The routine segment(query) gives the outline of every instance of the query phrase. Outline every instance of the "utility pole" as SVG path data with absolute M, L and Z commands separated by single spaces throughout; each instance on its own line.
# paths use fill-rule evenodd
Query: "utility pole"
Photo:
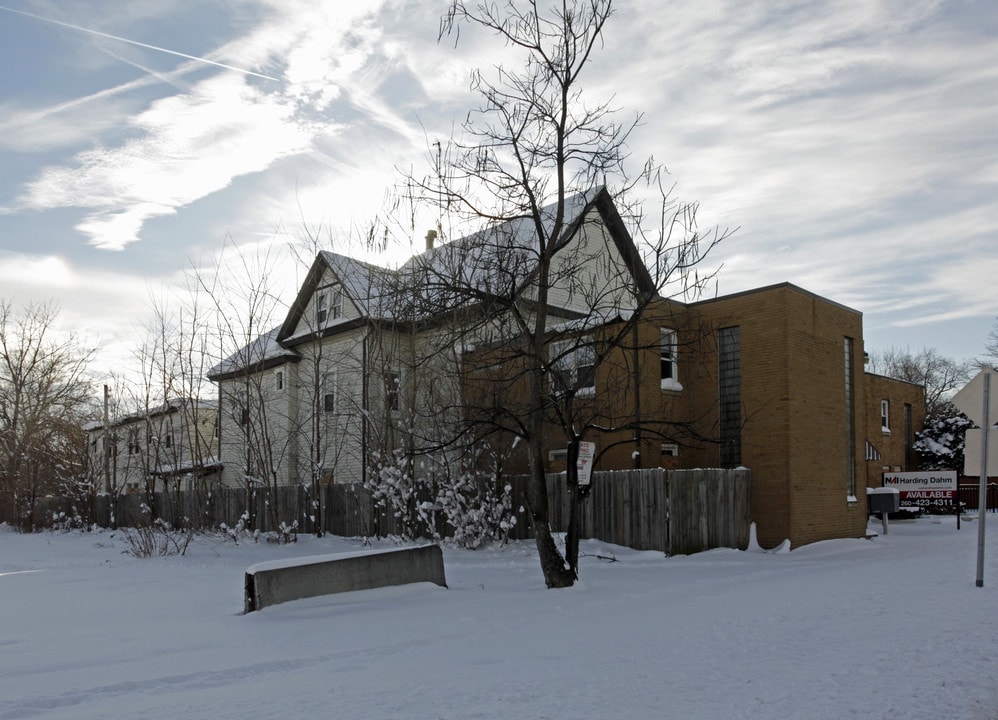
M 104 463 L 105 492 L 110 496 L 112 487 L 111 482 L 110 462 L 111 454 L 111 449 L 109 441 L 110 437 L 109 432 L 109 403 L 110 391 L 109 386 L 105 383 L 104 388 L 103 419 L 103 433 Z

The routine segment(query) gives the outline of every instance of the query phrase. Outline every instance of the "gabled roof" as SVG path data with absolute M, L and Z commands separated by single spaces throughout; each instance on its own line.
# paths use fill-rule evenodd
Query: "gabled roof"
M 560 235 L 555 239 L 557 202 L 541 208 L 541 228 L 537 227 L 532 216 L 513 218 L 413 257 L 398 272 L 412 277 L 413 301 L 425 303 L 422 313 L 416 308 L 417 315 L 429 314 L 435 306 L 446 307 L 476 294 L 482 297 L 515 297 L 531 284 L 536 276 L 542 243 L 559 242 L 555 254 L 575 239 L 589 213 L 595 209 L 629 268 L 639 293 L 655 293 L 655 285 L 642 261 L 607 189 L 603 188 L 566 197 Z
M 249 370 L 261 370 L 301 358 L 291 347 L 306 339 L 306 334 L 296 333 L 311 299 L 329 273 L 344 290 L 344 301 L 354 304 L 360 317 L 333 319 L 326 327 L 310 329 L 325 334 L 351 328 L 367 320 L 392 321 L 420 321 L 491 298 L 513 298 L 529 287 L 536 277 L 541 248 L 553 240 L 558 243 L 555 254 L 575 240 L 590 212 L 595 211 L 630 271 L 637 293 L 654 295 L 656 288 L 606 188 L 601 188 L 567 197 L 557 238 L 557 202 L 542 207 L 540 229 L 530 214 L 510 219 L 414 256 L 397 270 L 383 268 L 330 251 L 319 251 L 281 327 L 277 327 L 210 370 L 209 377 L 216 381 Z
M 226 379 L 239 375 L 248 370 L 255 371 L 265 370 L 289 362 L 297 362 L 301 356 L 293 350 L 285 347 L 279 343 L 277 337 L 279 328 L 274 328 L 260 336 L 210 369 L 208 373 L 208 379 L 216 381 Z
M 275 338 L 279 343 L 292 339 L 310 301 L 327 271 L 331 273 L 343 289 L 347 300 L 353 303 L 362 317 L 375 318 L 385 317 L 382 307 L 385 302 L 383 294 L 392 284 L 393 271 L 329 251 L 319 251 L 282 325 L 277 330 Z
M 117 418 L 109 420 L 108 427 L 117 427 L 131 424 L 140 421 L 148 420 L 189 408 L 196 412 L 200 410 L 218 410 L 218 401 L 184 397 L 186 398 L 175 398 L 146 410 L 139 410 Z M 101 419 L 84 424 L 83 429 L 88 432 L 103 429 L 104 424 Z

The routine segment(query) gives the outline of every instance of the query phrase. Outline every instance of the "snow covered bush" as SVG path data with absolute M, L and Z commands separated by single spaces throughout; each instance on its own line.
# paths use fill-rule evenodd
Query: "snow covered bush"
M 150 524 L 136 528 L 123 529 L 122 533 L 129 546 L 123 553 L 139 558 L 144 558 L 158 556 L 185 555 L 188 547 L 193 539 L 195 534 L 192 529 L 180 530 L 173 530 L 169 524 L 161 519 L 155 519 Z
M 500 489 L 498 479 L 493 474 L 465 472 L 440 487 L 437 496 L 437 503 L 453 530 L 453 540 L 463 548 L 474 549 L 495 541 L 505 542 L 516 523 L 516 519 L 512 512 L 512 486 L 504 483 Z
M 259 540 L 260 530 L 248 530 L 248 525 L 250 518 L 249 510 L 245 510 L 234 526 L 230 527 L 224 522 L 220 524 L 219 529 L 225 538 L 232 540 L 234 544 L 238 544 L 239 540 L 244 537 L 250 539 L 255 543 Z
M 437 539 L 449 537 L 462 547 L 473 549 L 492 542 L 505 541 L 516 522 L 512 509 L 512 486 L 501 482 L 496 473 L 476 470 L 474 461 L 462 455 L 445 453 L 423 457 L 416 465 L 401 452 L 395 452 L 383 462 L 377 462 L 365 487 L 370 493 L 375 506 L 390 512 L 396 522 L 397 534 L 407 540 L 422 537 Z
M 434 526 L 434 506 L 430 501 L 432 494 L 424 481 L 415 477 L 410 458 L 401 450 L 396 450 L 389 455 L 375 454 L 373 468 L 363 486 L 370 494 L 375 507 L 389 513 L 395 522 L 395 533 L 407 540 L 425 536 L 435 537 Z M 378 527 L 379 534 L 387 534 L 388 528 Z
M 78 529 L 87 529 L 89 525 L 74 505 L 69 513 L 61 511 L 57 512 L 53 511 L 52 515 L 51 530 L 58 532 L 68 532 Z

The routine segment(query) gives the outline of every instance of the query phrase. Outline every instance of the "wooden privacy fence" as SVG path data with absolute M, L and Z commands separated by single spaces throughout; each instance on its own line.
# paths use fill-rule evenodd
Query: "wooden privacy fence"
M 718 547 L 748 548 L 751 520 L 750 506 L 751 474 L 749 470 L 702 469 L 666 471 L 659 468 L 627 471 L 605 471 L 593 473 L 590 494 L 580 502 L 580 535 L 641 550 L 657 550 L 672 554 L 688 554 Z M 568 531 L 570 502 L 565 474 L 547 475 L 551 528 L 558 533 Z M 510 478 L 515 498 L 525 497 L 526 476 Z M 531 536 L 525 523 L 519 523 L 516 537 L 524 538 Z
M 643 550 L 656 550 L 672 554 L 687 554 L 719 547 L 747 548 L 750 534 L 750 470 L 709 469 L 665 471 L 660 469 L 594 472 L 590 492 L 580 503 L 580 536 Z M 313 532 L 315 519 L 321 520 L 322 531 L 346 537 L 404 535 L 403 521 L 390 510 L 376 506 L 369 492 L 359 485 L 333 484 L 321 487 L 317 499 L 300 486 L 275 488 L 268 497 L 263 491 L 249 492 L 245 489 L 215 488 L 211 492 L 183 491 L 96 498 L 89 521 L 105 527 L 145 525 L 152 517 L 161 518 L 175 527 L 217 529 L 223 524 L 234 528 L 245 514 L 252 514 L 245 525 L 263 531 L 281 531 L 274 523 L 297 523 L 297 532 Z M 546 475 L 550 502 L 550 525 L 555 532 L 566 532 L 569 524 L 570 502 L 565 474 Z M 510 476 L 500 481 L 512 486 L 513 510 L 518 522 L 509 534 L 514 540 L 533 537 L 526 504 L 527 476 Z M 50 518 L 53 511 L 73 515 L 70 501 L 60 498 L 47 498 L 37 512 Z M 435 531 L 444 538 L 452 532 L 440 515 Z

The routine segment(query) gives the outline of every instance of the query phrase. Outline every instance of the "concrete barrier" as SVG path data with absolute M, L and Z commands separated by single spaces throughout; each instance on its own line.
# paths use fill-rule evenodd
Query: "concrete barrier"
M 284 602 L 327 594 L 428 581 L 446 587 L 442 553 L 438 544 L 414 548 L 382 550 L 315 556 L 259 563 L 247 569 L 245 577 L 245 613 Z

